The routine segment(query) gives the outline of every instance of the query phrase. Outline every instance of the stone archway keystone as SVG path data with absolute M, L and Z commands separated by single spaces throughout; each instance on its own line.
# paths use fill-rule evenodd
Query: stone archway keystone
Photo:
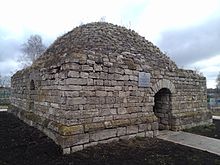
M 174 84 L 169 80 L 165 79 L 161 79 L 163 80 L 160 80 L 155 84 L 152 86 L 152 89 L 155 95 L 160 89 L 165 88 L 169 89 L 171 93 L 175 93 L 176 92 Z

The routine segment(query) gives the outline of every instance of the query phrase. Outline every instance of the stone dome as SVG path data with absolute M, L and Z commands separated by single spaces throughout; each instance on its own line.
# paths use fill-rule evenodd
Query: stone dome
M 170 65 L 172 65 L 172 68 L 177 68 L 176 64 L 172 61 L 164 54 L 160 50 L 160 49 L 134 31 L 121 26 L 110 24 L 112 23 L 100 22 L 95 22 L 80 26 L 75 28 L 71 31 L 58 38 L 36 62 L 38 64 L 42 62 L 49 61 L 53 59 L 59 59 L 66 54 L 70 54 L 74 52 L 76 53 L 83 52 L 92 52 L 99 53 L 107 55 L 114 53 L 120 54 L 124 52 L 127 52 L 135 54 L 140 54 L 144 56 L 149 60 L 156 61 Z

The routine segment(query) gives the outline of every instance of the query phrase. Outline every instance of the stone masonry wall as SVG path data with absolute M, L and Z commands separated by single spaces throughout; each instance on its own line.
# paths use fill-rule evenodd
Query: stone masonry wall
M 76 38 L 73 34 L 78 34 L 78 28 L 75 32 L 69 33 L 62 38 L 58 39 L 40 59 L 29 68 L 18 72 L 12 77 L 12 94 L 11 101 L 12 105 L 10 111 L 15 114 L 27 123 L 36 127 L 41 130 L 63 148 L 64 153 L 70 153 L 100 143 L 104 143 L 125 138 L 155 136 L 158 134 L 158 129 L 162 115 L 159 121 L 154 112 L 154 106 L 156 107 L 154 100 L 155 94 L 164 88 L 170 91 L 170 114 L 167 129 L 177 130 L 201 124 L 210 123 L 211 117 L 206 105 L 206 80 L 192 71 L 178 69 L 174 63 L 154 46 L 150 44 L 143 44 L 144 48 L 137 49 L 137 47 L 127 49 L 127 51 L 121 48 L 117 51 L 113 51 L 109 52 L 104 50 L 112 43 L 101 42 L 100 44 L 106 43 L 106 46 L 101 45 L 100 50 L 96 42 L 96 49 L 91 48 L 92 43 L 85 34 L 77 38 L 81 38 L 87 38 L 87 47 L 81 45 L 77 42 L 77 50 L 73 49 L 75 42 L 65 45 L 66 40 L 72 37 Z M 104 23 L 102 25 L 94 23 L 82 27 L 81 32 L 86 31 L 92 27 L 99 27 L 109 34 L 114 26 L 119 36 L 122 32 L 130 37 L 128 41 L 119 41 L 112 36 L 111 37 L 116 43 L 125 42 L 129 45 L 129 40 L 135 41 L 138 37 L 128 30 L 115 26 Z M 149 86 L 143 88 L 139 84 L 139 72 L 145 72 L 150 74 L 150 79 Z M 141 43 L 142 38 L 135 43 Z M 144 50 L 142 55 L 140 50 Z M 135 38 L 131 39 L 132 34 Z M 98 32 L 92 35 L 100 34 Z M 84 50 L 80 50 L 82 46 Z

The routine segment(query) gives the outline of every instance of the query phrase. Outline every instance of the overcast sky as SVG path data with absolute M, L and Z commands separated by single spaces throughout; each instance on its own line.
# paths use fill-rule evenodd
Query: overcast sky
M 0 0 L 1 7 L 0 12 L 0 75 L 8 75 L 19 67 L 17 62 L 21 45 L 32 34 L 40 34 L 47 45 L 51 43 L 59 36 L 71 30 L 82 23 L 87 23 L 97 21 L 103 16 L 106 21 L 133 29 L 150 41 L 159 47 L 171 57 L 181 68 L 191 69 L 198 68 L 207 78 L 207 87 L 215 87 L 215 80 L 217 75 L 220 70 L 220 0 L 107 0 L 31 0 Z

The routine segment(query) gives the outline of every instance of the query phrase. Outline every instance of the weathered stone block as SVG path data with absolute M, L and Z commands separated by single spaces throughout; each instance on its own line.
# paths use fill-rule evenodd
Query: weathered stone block
M 98 65 L 94 65 L 94 70 L 97 71 L 102 71 L 102 66 Z
M 146 133 L 144 132 L 140 132 L 142 133 L 137 133 L 136 137 L 146 137 Z
M 80 72 L 80 77 L 83 78 L 88 78 L 89 77 L 89 73 L 85 72 Z
M 102 97 L 107 96 L 107 92 L 105 91 L 96 91 L 96 96 L 101 96 Z
M 130 125 L 132 126 L 127 126 L 127 134 L 131 134 L 138 133 L 138 126 L 136 125 Z
M 117 111 L 118 114 L 124 114 L 128 113 L 126 108 L 118 108 Z
M 79 146 L 75 146 L 71 147 L 71 153 L 72 153 L 83 150 L 83 145 L 77 145 Z
M 68 73 L 68 77 L 75 78 L 79 78 L 79 72 L 77 71 L 69 71 Z
M 146 133 L 146 137 L 153 137 L 154 135 L 153 136 L 153 131 L 147 131 Z
M 117 136 L 122 136 L 126 135 L 127 132 L 126 127 L 120 127 L 118 128 L 117 129 Z
M 93 67 L 91 67 L 88 65 L 83 65 L 82 66 L 81 65 L 82 71 L 93 71 Z
M 118 120 L 113 120 L 112 123 L 113 126 L 118 127 L 130 125 L 130 123 L 129 119 L 122 119 Z
M 106 129 L 108 130 L 104 130 L 98 131 L 94 133 L 90 133 L 90 141 L 92 142 L 94 141 L 98 141 L 111 138 L 116 137 L 117 131 L 117 129 Z
M 78 125 L 68 126 L 62 125 L 58 127 L 58 133 L 62 135 L 70 135 L 79 134 L 84 132 L 83 125 Z
M 71 152 L 70 148 L 63 148 L 63 153 L 64 155 L 68 154 L 72 153 Z
M 88 123 L 90 124 L 85 124 L 85 132 L 97 131 L 98 130 L 106 128 L 105 127 L 103 123 Z
M 86 104 L 86 98 L 84 97 L 75 97 L 73 98 L 67 98 L 67 104 L 70 105 L 75 105 L 82 104 Z
M 158 122 L 153 122 L 151 125 L 152 130 L 158 130 L 158 129 L 159 125 L 158 127 Z
M 65 83 L 68 85 L 86 85 L 87 83 L 87 79 L 77 78 L 69 78 L 65 80 Z
M 144 124 L 139 124 L 139 132 L 147 131 L 150 124 L 146 123 Z
M 57 134 L 56 141 L 56 142 L 62 146 L 62 148 L 65 148 L 78 145 L 88 143 L 89 141 L 89 134 L 75 134 L 77 135 L 67 136 L 58 136 Z
M 111 122 L 112 121 L 106 121 L 104 122 L 105 128 L 112 128 L 113 126 Z

